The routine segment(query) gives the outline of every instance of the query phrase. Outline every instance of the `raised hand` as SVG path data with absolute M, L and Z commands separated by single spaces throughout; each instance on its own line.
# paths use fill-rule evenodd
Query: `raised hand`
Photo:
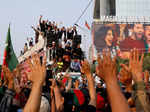
M 13 81 L 13 74 L 9 69 L 8 67 L 4 66 L 2 66 L 2 72 L 4 73 L 6 80 L 11 81 Z
M 14 78 L 13 74 L 9 69 L 8 67 L 4 66 L 2 66 L 2 71 L 4 74 L 5 80 L 4 78 L 4 83 L 7 84 L 8 88 L 10 89 L 14 89 Z
M 35 27 L 31 26 L 32 29 L 35 29 L 33 28 Z
M 91 72 L 90 69 L 91 71 L 90 66 L 90 65 L 88 61 L 86 60 L 84 61 L 82 61 L 81 72 L 87 75 L 92 73 Z
M 132 74 L 133 80 L 136 81 L 142 81 L 143 80 L 142 75 L 142 71 L 143 67 L 142 69 L 143 63 L 144 54 L 141 55 L 141 59 L 140 56 L 140 55 L 137 49 L 132 49 L 134 50 L 131 50 L 129 61 L 129 67 L 125 65 L 126 70 L 130 71 Z
M 141 105 L 141 106 L 145 112 L 149 112 L 150 110 L 150 106 L 149 108 L 150 103 L 148 99 L 149 99 L 148 95 L 146 95 L 146 92 L 145 85 L 143 85 L 144 81 L 143 80 L 142 72 L 143 72 L 142 68 L 143 66 L 143 62 L 144 54 L 141 55 L 141 59 L 140 56 L 140 55 L 137 49 L 135 49 L 131 51 L 130 57 L 129 70 L 131 70 L 133 79 L 137 88 L 135 90 L 135 95 L 137 98 L 136 97 L 135 102 L 139 101 Z
M 32 56 L 32 59 L 27 60 L 27 64 L 28 64 L 30 68 L 30 72 L 28 72 L 28 80 L 33 81 L 31 82 L 36 83 L 43 84 L 44 83 L 46 76 L 46 72 L 45 74 L 46 70 L 46 56 L 44 56 L 43 63 L 41 66 L 39 55 L 38 57 L 38 54 L 36 54 Z
M 33 82 L 32 89 L 28 100 L 24 108 L 23 112 L 38 112 L 40 109 L 41 100 L 42 92 L 42 87 L 44 83 L 46 76 L 46 56 L 44 56 L 44 60 L 41 66 L 39 55 L 38 57 L 38 54 L 35 54 L 35 56 L 34 54 L 30 60 L 27 60 L 27 64 L 28 64 L 30 68 L 30 72 L 27 74 L 29 75 L 28 79 Z
M 144 54 L 142 54 L 141 59 L 139 59 L 140 57 L 138 50 L 134 49 L 135 50 L 131 51 L 130 57 L 130 61 L 129 66 L 133 75 L 134 80 L 140 80 L 142 75 L 140 74 L 142 74 L 142 70 L 143 62 Z
M 44 16 L 40 15 L 40 19 L 41 18 Z
M 94 106 L 95 108 L 96 106 L 96 96 L 95 98 L 96 94 L 96 91 L 94 85 L 94 79 L 92 75 L 90 69 L 91 71 L 90 66 L 90 65 L 88 61 L 87 60 L 83 60 L 85 61 L 82 61 L 81 72 L 85 74 L 87 78 L 88 84 L 89 93 L 90 97 L 90 101 L 89 104 Z
M 116 62 L 116 58 L 111 59 L 111 55 L 110 51 L 107 51 L 107 53 L 104 49 L 103 54 L 103 59 L 100 58 L 100 56 L 98 56 L 98 65 L 96 71 L 98 76 L 102 78 L 105 82 L 106 84 L 107 90 L 109 101 L 111 105 L 112 112 L 129 112 L 129 108 L 127 102 L 125 98 L 121 92 L 120 88 L 117 82 L 118 82 L 117 79 L 117 71 Z
M 51 79 L 48 80 L 53 84 L 49 87 L 53 89 L 54 88 L 57 86 L 56 81 L 57 80 Z
M 98 65 L 96 69 L 96 72 L 99 77 L 103 79 L 106 83 L 110 81 L 117 81 L 117 75 L 116 77 L 117 72 L 116 63 L 116 58 L 115 56 L 112 60 L 111 57 L 111 55 L 109 51 L 107 51 L 103 50 L 103 60 L 99 55 L 97 61 L 98 61 Z
M 127 86 L 131 85 L 132 83 L 132 73 L 127 69 L 129 68 L 125 68 L 127 67 L 123 64 L 121 64 L 122 68 L 119 74 L 120 74 L 120 81 Z
M 20 77 L 21 73 L 21 68 L 19 63 L 16 68 L 13 70 L 13 74 L 16 78 L 20 78 L 21 76 Z
M 16 65 L 18 66 L 13 70 L 13 76 L 15 77 L 14 80 L 14 88 L 15 92 L 19 94 L 21 91 L 21 86 L 19 80 L 21 80 L 21 69 L 20 65 Z
M 51 97 L 53 97 L 54 95 L 55 99 L 56 107 L 57 111 L 62 111 L 64 106 L 64 99 L 61 94 L 60 91 L 60 90 L 57 85 L 56 82 L 56 80 L 52 79 L 50 79 L 48 80 L 52 82 L 51 88 L 50 86 L 51 90 L 51 92 L 55 92 L 51 94 Z

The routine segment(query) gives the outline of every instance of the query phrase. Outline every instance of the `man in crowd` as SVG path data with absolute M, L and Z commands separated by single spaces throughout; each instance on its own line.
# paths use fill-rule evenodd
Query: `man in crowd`
M 46 21 L 45 20 L 41 20 L 43 16 L 41 14 L 39 21 L 40 28 L 41 32 L 44 32 L 45 34 L 46 28 Z
M 63 57 L 65 51 L 62 47 L 62 43 L 61 45 L 60 43 L 56 51 L 57 59 L 60 57 Z
M 80 66 L 81 68 L 80 62 L 77 56 L 76 58 L 74 55 L 74 58 L 71 63 L 70 67 L 72 72 L 80 72 Z
M 48 26 L 48 30 L 46 32 L 47 41 L 47 45 L 51 46 L 49 45 L 51 45 L 53 41 L 55 41 L 54 35 L 52 30 L 50 26 Z
M 49 56 L 48 54 L 49 57 L 50 62 L 51 61 L 56 58 L 56 52 L 57 48 L 56 50 L 56 45 L 54 41 L 53 40 L 52 45 L 48 50 Z
M 66 40 L 66 31 L 65 27 L 63 27 L 59 30 L 58 37 L 61 41 L 62 40 Z M 63 39 L 62 38 L 63 36 Z
M 31 27 L 35 32 L 35 43 L 38 43 L 40 31 L 40 28 L 38 26 L 37 29 L 32 26 Z
M 143 52 L 145 47 L 144 46 L 143 35 L 144 37 L 144 29 L 143 24 L 135 24 L 133 25 L 132 26 L 132 33 L 131 31 L 132 35 L 130 36 L 131 37 L 125 38 L 125 40 L 120 43 L 120 47 L 119 45 L 121 51 L 123 51 L 123 53 L 121 55 L 124 57 L 129 57 L 129 51 L 134 48 L 136 48 L 141 52 Z
M 79 60 L 80 58 L 80 60 L 84 59 L 84 54 L 80 46 L 80 44 L 78 44 L 77 47 L 72 50 L 72 52 L 73 56 L 77 56 Z
M 28 50 L 28 46 L 27 43 L 25 43 L 24 48 L 24 52 L 25 54 Z

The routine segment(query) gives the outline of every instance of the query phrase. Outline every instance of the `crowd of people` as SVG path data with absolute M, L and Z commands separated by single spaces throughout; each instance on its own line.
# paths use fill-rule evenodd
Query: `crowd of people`
M 4 74 L 5 78 L 4 82 L 1 82 L 0 101 L 0 112 L 15 112 L 19 111 L 28 112 L 79 112 L 138 112 L 149 112 L 150 110 L 149 87 L 150 89 L 149 80 L 149 71 L 143 71 L 143 62 L 144 54 L 141 55 L 137 49 L 133 49 L 131 52 L 129 62 L 125 64 L 121 64 L 121 70 L 118 72 L 117 70 L 116 57 L 111 58 L 111 53 L 107 50 L 103 50 L 103 54 L 98 56 L 95 72 L 96 76 L 91 73 L 91 66 L 87 60 L 83 60 L 81 63 L 82 82 L 77 79 L 74 80 L 71 76 L 67 73 L 62 77 L 58 79 L 52 78 L 47 79 L 46 68 L 46 56 L 43 57 L 42 64 L 38 54 L 34 54 L 31 58 L 27 60 L 27 63 L 30 68 L 30 71 L 26 71 L 27 76 L 29 81 L 27 85 L 23 88 L 19 87 L 20 69 L 19 64 L 16 69 L 12 72 L 5 66 L 2 67 L 2 71 Z M 98 77 L 100 82 L 98 83 L 95 82 L 95 76 Z
M 81 38 L 78 34 L 75 26 L 71 28 L 66 29 L 66 27 L 58 28 L 54 21 L 53 23 L 48 21 L 42 20 L 42 16 L 40 16 L 38 29 L 31 26 L 35 32 L 35 43 L 38 43 L 39 39 L 39 34 L 42 34 L 46 42 L 46 52 L 43 56 L 39 55 L 40 51 L 33 54 L 23 62 L 17 65 L 16 69 L 10 71 L 8 67 L 2 65 L 2 72 L 4 75 L 4 79 L 0 81 L 0 112 L 150 112 L 150 91 L 149 72 L 149 68 L 143 68 L 144 58 L 144 54 L 138 49 L 131 47 L 129 58 L 125 63 L 117 63 L 117 56 L 112 56 L 112 51 L 111 47 L 103 47 L 107 49 L 101 50 L 102 54 L 98 54 L 97 59 L 94 60 L 93 63 L 89 63 L 85 58 L 84 54 L 80 46 L 81 42 Z M 113 34 L 111 28 L 105 26 L 106 31 L 101 29 L 102 32 L 98 33 L 106 33 L 106 37 L 109 39 L 104 39 L 107 44 L 111 46 L 111 38 Z M 22 73 L 26 75 L 27 79 L 24 84 L 22 86 Z M 80 73 L 80 77 L 73 77 L 70 72 Z M 29 39 L 29 45 L 31 48 L 34 46 L 33 39 Z M 120 37 L 120 38 L 118 44 L 126 40 Z M 137 33 L 135 37 L 139 37 L 144 33 Z M 21 66 L 25 63 L 28 69 Z M 61 77 L 57 77 L 57 76 L 59 72 Z M 27 42 L 24 46 L 28 46 Z M 28 51 L 27 48 L 24 53 Z M 64 75 L 60 73 L 64 73 Z
M 68 28 L 63 27 L 59 28 L 57 24 L 54 22 L 53 22 L 46 20 L 42 20 L 42 16 L 40 16 L 38 28 L 34 28 L 32 25 L 32 28 L 35 32 L 35 44 L 38 43 L 40 34 L 41 32 L 46 42 L 47 64 L 48 66 L 52 66 L 52 64 L 54 69 L 55 67 L 55 71 L 61 72 L 65 72 L 67 68 L 69 71 L 76 72 L 80 72 L 81 59 L 82 60 L 85 58 L 84 53 L 82 50 L 80 46 L 81 42 L 81 35 L 79 35 L 75 26 Z M 24 49 L 23 53 L 21 53 L 22 55 L 26 52 L 31 48 L 33 47 L 33 38 L 28 38 L 28 43 L 25 43 Z

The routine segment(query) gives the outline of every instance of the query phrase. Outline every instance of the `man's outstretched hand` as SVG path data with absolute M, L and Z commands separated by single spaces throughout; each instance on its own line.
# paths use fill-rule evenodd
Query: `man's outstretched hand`
M 96 71 L 98 76 L 102 78 L 105 81 L 107 89 L 107 93 L 108 95 L 109 101 L 111 105 L 112 112 L 129 112 L 129 108 L 126 100 L 124 96 L 121 92 L 120 88 L 117 82 L 118 82 L 117 79 L 117 73 L 116 60 L 115 56 L 112 60 L 110 51 L 105 51 L 104 49 L 103 54 L 103 59 L 98 56 L 98 65 Z
M 87 60 L 83 60 L 85 61 L 82 61 L 81 72 L 85 74 L 86 75 L 91 74 L 91 70 L 90 72 L 91 68 L 90 70 L 90 65 L 88 61 Z
M 121 64 L 121 68 L 122 66 L 120 73 L 119 72 L 120 76 L 120 81 L 127 86 L 130 86 L 132 83 L 132 74 L 128 69 L 128 67 L 127 69 L 125 64 Z
M 13 72 L 10 71 L 9 68 L 4 65 L 2 67 L 2 71 L 4 75 L 4 85 L 8 87 L 8 89 L 13 89 L 14 91 L 14 77 Z
M 129 61 L 129 66 L 124 65 L 124 68 L 128 71 L 132 73 L 132 77 L 135 82 L 138 81 L 142 81 L 143 80 L 142 75 L 143 70 L 142 72 L 143 67 L 142 69 L 143 65 L 143 62 L 144 54 L 141 55 L 141 57 L 137 49 L 132 49 L 134 50 L 131 50 Z
M 33 55 L 31 59 L 27 60 L 27 64 L 28 64 L 30 68 L 30 72 L 28 72 L 28 80 L 32 81 L 34 83 L 43 84 L 45 80 L 46 76 L 46 56 L 44 56 L 43 60 L 43 64 L 41 65 L 39 56 L 37 55 L 39 54 L 34 54 L 36 55 Z
M 117 83 L 117 75 L 116 77 L 117 71 L 116 62 L 116 58 L 115 56 L 112 60 L 110 51 L 107 51 L 103 50 L 103 60 L 100 56 L 99 54 L 97 61 L 98 61 L 98 66 L 96 68 L 96 72 L 99 77 L 103 79 L 106 83 L 112 81 L 116 81 Z

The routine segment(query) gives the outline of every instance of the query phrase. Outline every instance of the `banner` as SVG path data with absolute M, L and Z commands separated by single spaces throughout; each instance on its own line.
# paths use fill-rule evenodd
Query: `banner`
M 96 48 L 97 52 L 102 52 L 103 49 L 108 49 L 114 54 L 112 55 L 117 55 L 124 58 L 128 58 L 129 56 L 130 51 L 135 48 L 139 50 L 140 54 L 141 53 L 145 52 L 146 53 L 150 52 L 150 24 L 135 23 L 131 24 L 111 24 L 113 23 L 106 24 L 98 23 L 94 23 L 92 28 L 94 32 L 94 45 Z

